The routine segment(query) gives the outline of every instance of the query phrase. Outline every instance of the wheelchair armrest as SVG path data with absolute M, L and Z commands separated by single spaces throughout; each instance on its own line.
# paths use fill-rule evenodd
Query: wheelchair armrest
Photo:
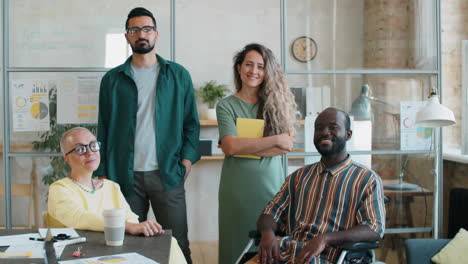
M 364 251 L 372 249 L 379 248 L 380 247 L 380 243 L 379 241 L 369 242 L 359 242 L 347 241 L 349 242 L 345 242 L 342 244 L 337 246 L 337 248 L 343 249 L 349 251 Z
M 255 230 L 251 230 L 249 233 L 249 238 L 256 239 L 260 239 L 261 237 L 261 233 L 259 231 Z M 285 236 L 285 233 L 281 231 L 276 231 L 275 234 L 275 236 Z
M 253 230 L 249 232 L 249 238 L 254 239 L 259 239 L 261 237 L 261 233 L 256 230 Z

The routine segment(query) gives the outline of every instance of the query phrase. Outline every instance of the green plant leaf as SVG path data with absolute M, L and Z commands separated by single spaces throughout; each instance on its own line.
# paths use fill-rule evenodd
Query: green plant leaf
M 199 88 L 196 92 L 197 97 L 202 99 L 203 102 L 208 104 L 209 108 L 214 108 L 216 104 L 220 99 L 224 98 L 229 90 L 225 84 L 217 84 L 215 80 L 211 80 Z

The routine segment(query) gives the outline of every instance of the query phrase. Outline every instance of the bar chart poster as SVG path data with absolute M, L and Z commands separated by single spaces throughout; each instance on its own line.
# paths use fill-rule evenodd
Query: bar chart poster
M 57 122 L 60 124 L 93 124 L 97 123 L 99 88 L 101 77 L 99 76 L 90 76 L 84 75 L 71 78 L 66 78 L 59 81 L 59 86 L 57 90 L 57 105 L 58 109 L 57 114 Z
M 12 95 L 11 99 L 13 124 L 13 131 L 17 132 L 26 131 L 46 131 L 50 130 L 49 98 L 48 94 L 51 87 L 56 84 L 52 81 L 46 80 L 12 80 Z

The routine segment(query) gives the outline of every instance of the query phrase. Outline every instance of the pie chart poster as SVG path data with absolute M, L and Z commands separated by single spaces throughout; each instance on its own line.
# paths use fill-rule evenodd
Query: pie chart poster
M 427 102 L 421 101 L 405 101 L 400 103 L 400 116 L 401 146 L 401 150 L 423 150 L 427 151 L 430 150 L 432 141 L 432 128 L 421 127 L 415 126 L 416 118 L 416 113 L 424 107 Z
M 13 131 L 17 132 L 24 131 L 46 131 L 50 130 L 49 99 L 48 92 L 55 84 L 55 82 L 47 80 L 12 80 L 12 94 L 11 98 L 13 125 Z

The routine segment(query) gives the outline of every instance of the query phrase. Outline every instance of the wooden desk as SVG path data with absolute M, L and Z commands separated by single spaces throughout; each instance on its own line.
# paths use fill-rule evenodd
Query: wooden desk
M 72 253 L 76 250 L 78 246 L 82 246 L 81 251 L 85 254 L 85 258 L 116 254 L 135 252 L 154 260 L 162 264 L 169 264 L 169 257 L 172 233 L 170 230 L 166 230 L 165 234 L 152 237 L 135 236 L 126 234 L 125 237 L 123 246 L 106 246 L 103 232 L 84 231 L 78 230 L 77 231 L 81 237 L 86 237 L 87 241 L 83 243 L 66 246 L 61 256 L 60 260 L 66 260 L 77 259 L 72 257 Z M 10 264 L 45 263 L 44 259 L 0 259 L 1 264 Z M 37 233 L 37 229 L 24 229 L 22 230 L 0 230 L 0 235 L 9 235 L 29 233 Z M 6 248 L 0 248 L 0 252 L 6 250 Z M 48 264 L 54 264 L 50 260 Z
M 390 216 L 389 221 L 389 225 L 385 228 L 389 228 L 401 226 L 402 224 L 410 227 L 414 227 L 413 220 L 412 211 L 409 205 L 413 202 L 413 198 L 417 196 L 428 196 L 434 193 L 430 190 L 426 189 L 422 187 L 418 187 L 418 189 L 405 191 L 403 190 L 391 190 L 385 189 L 385 184 L 390 184 L 397 183 L 399 180 L 383 180 L 384 190 L 384 195 L 389 199 L 388 206 L 387 216 Z M 406 223 L 397 223 L 397 213 L 394 212 L 396 211 L 400 212 L 406 215 Z M 402 206 L 404 210 L 398 210 L 395 208 Z
M 398 190 L 389 190 L 384 188 L 384 194 L 386 197 L 405 196 L 421 196 L 432 195 L 432 191 L 421 187 L 417 188 L 419 189 L 406 191 Z M 383 185 L 385 188 L 385 185 L 390 184 L 398 183 L 398 180 L 384 180 L 386 179 L 382 180 Z M 406 183 L 408 182 L 403 182 Z
M 413 202 L 413 198 L 417 196 L 428 196 L 434 193 L 430 190 L 420 187 L 418 189 L 405 191 L 401 190 L 391 190 L 385 189 L 385 185 L 388 184 L 397 183 L 399 180 L 383 180 L 384 190 L 384 195 L 389 199 L 388 206 L 387 216 L 390 216 L 388 220 L 388 224 L 386 228 L 390 228 L 394 227 L 405 226 L 414 227 L 413 220 L 412 211 L 409 205 Z M 398 218 L 398 214 L 395 212 L 399 212 L 406 215 L 406 223 L 397 223 Z M 398 207 L 403 207 L 402 210 L 398 210 Z
M 386 229 L 393 228 L 397 228 L 414 227 L 412 211 L 410 206 L 416 196 L 429 196 L 434 193 L 430 190 L 421 187 L 417 188 L 418 189 L 405 191 L 401 190 L 389 190 L 384 188 L 384 194 L 389 200 L 387 207 L 387 224 Z M 380 260 L 385 261 L 390 247 L 397 249 L 398 261 L 404 261 L 403 251 L 404 247 L 403 243 L 404 239 L 400 234 L 386 234 L 382 243 L 381 250 Z M 384 185 L 398 183 L 398 180 L 382 180 Z M 417 235 L 413 233 L 409 236 L 414 239 Z M 398 217 L 403 215 L 405 217 Z

